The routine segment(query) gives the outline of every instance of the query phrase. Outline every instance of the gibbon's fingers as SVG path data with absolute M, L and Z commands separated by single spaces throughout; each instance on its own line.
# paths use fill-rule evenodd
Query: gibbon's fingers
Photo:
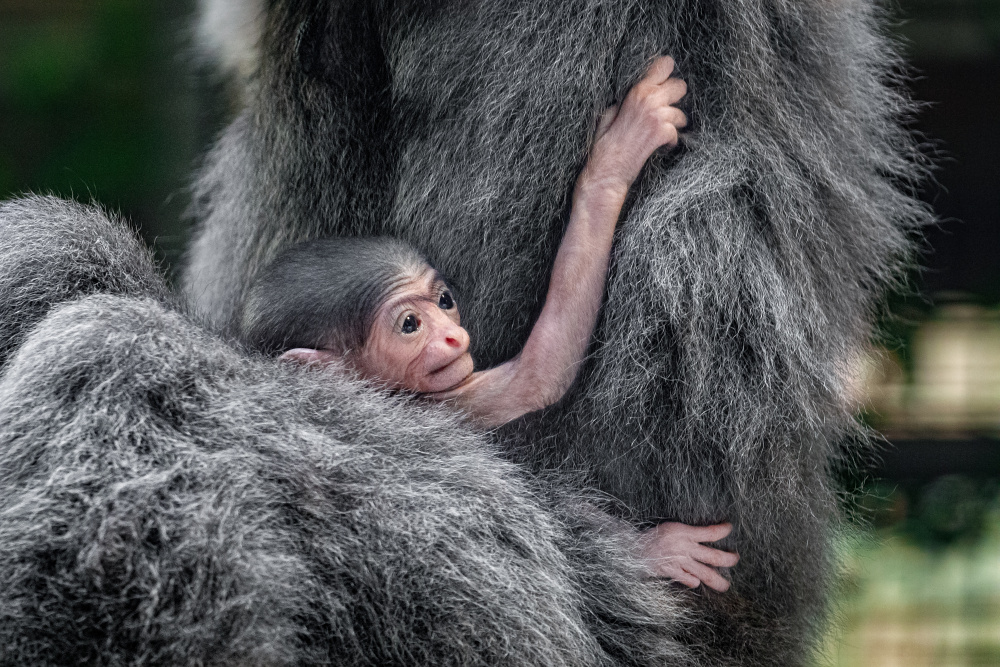
M 695 560 L 708 565 L 719 567 L 734 567 L 739 561 L 739 554 L 724 551 L 710 547 L 698 544 L 691 550 L 691 555 Z
M 663 83 L 668 80 L 675 67 L 675 62 L 673 58 L 669 56 L 663 56 L 655 59 L 652 63 L 642 79 L 658 85 Z
M 668 106 L 661 109 L 659 114 L 663 121 L 669 123 L 679 130 L 687 126 L 688 120 L 685 113 L 676 107 Z
M 668 578 L 678 582 L 690 588 L 697 588 L 701 583 L 701 579 L 685 570 L 678 561 L 678 559 L 664 559 L 661 561 L 651 563 L 651 571 L 657 576 L 663 578 Z
M 690 532 L 691 538 L 696 541 L 701 543 L 706 542 L 715 542 L 722 539 L 727 536 L 732 532 L 732 524 L 727 523 L 707 526 L 687 526 Z
M 684 563 L 684 570 L 690 574 L 696 577 L 705 585 L 714 590 L 721 592 L 728 590 L 730 586 L 730 582 L 723 577 L 717 571 L 710 567 L 694 561 Z
M 677 78 L 671 78 L 657 86 L 657 93 L 665 97 L 666 103 L 671 105 L 675 104 L 685 97 L 687 93 L 687 85 L 685 81 Z

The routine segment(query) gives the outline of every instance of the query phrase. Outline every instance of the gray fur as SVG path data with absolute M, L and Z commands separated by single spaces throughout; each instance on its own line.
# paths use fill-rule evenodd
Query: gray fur
M 32 196 L 0 203 L 0 367 L 21 344 L 31 328 L 41 320 L 52 306 L 72 298 L 95 293 L 141 295 L 165 299 L 169 291 L 154 266 L 151 254 L 133 232 L 118 220 L 100 209 L 51 197 Z
M 654 158 L 637 185 L 617 237 L 606 302 L 589 360 L 568 400 L 506 429 L 512 455 L 538 469 L 576 469 L 632 509 L 640 521 L 735 522 L 728 545 L 742 553 L 729 593 L 689 596 L 700 620 L 690 641 L 708 644 L 715 659 L 737 659 L 748 666 L 805 663 L 823 617 L 830 561 L 829 535 L 839 516 L 829 467 L 850 453 L 841 443 L 858 437 L 843 386 L 868 337 L 876 302 L 908 257 L 911 237 L 929 215 L 910 195 L 922 163 L 900 121 L 912 110 L 897 80 L 900 62 L 880 30 L 881 13 L 869 0 L 510 0 L 335 3 L 275 0 L 268 5 L 258 77 L 248 90 L 248 107 L 218 142 L 196 184 L 198 230 L 184 284 L 191 301 L 217 328 L 228 328 L 253 274 L 282 248 L 303 239 L 333 235 L 388 234 L 409 240 L 454 281 L 480 366 L 502 362 L 520 349 L 541 306 L 572 187 L 600 111 L 623 95 L 657 53 L 673 54 L 688 85 L 692 130 L 678 153 Z
M 3 336 L 14 330 L 20 343 L 0 371 L 0 666 L 47 665 L 694 665 L 690 652 L 674 638 L 686 620 L 667 584 L 642 579 L 624 534 L 587 498 L 526 477 L 517 465 L 502 461 L 487 438 L 470 430 L 450 411 L 381 393 L 342 374 L 310 372 L 243 354 L 172 307 L 148 253 L 130 232 L 95 208 L 34 197 L 0 206 L 0 229 L 5 239 L 0 270 L 6 303 Z M 19 299 L 16 284 L 28 285 L 34 297 Z

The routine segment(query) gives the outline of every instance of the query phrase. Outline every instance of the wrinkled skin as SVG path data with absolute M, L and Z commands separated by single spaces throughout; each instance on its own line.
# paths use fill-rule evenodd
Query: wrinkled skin
M 473 373 L 473 363 L 469 348 L 469 335 L 462 327 L 458 308 L 452 299 L 446 285 L 431 267 L 422 274 L 402 279 L 404 283 L 391 295 L 378 311 L 365 347 L 350 358 L 350 363 L 355 366 L 362 376 L 380 382 L 393 389 L 405 389 L 418 393 L 431 393 L 451 390 L 468 380 Z

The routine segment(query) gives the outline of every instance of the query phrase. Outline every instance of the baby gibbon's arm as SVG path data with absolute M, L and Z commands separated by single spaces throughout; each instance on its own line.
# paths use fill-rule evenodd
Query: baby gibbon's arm
M 557 253 L 544 307 L 520 355 L 500 366 L 474 374 L 466 384 L 434 398 L 453 399 L 483 425 L 496 426 L 558 401 L 572 384 L 584 357 L 597 320 L 604 291 L 614 232 L 629 188 L 652 153 L 661 146 L 675 147 L 679 129 L 687 125 L 686 115 L 674 106 L 686 93 L 686 83 L 670 76 L 675 64 L 669 56 L 655 60 L 644 78 L 630 90 L 620 107 L 612 107 L 602 116 L 588 160 L 575 185 L 569 223 Z

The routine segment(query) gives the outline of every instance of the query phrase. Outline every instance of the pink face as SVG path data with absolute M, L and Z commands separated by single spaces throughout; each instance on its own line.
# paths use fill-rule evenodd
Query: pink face
M 365 377 L 382 382 L 394 389 L 405 389 L 420 393 L 442 392 L 456 387 L 466 381 L 473 373 L 473 363 L 469 350 L 469 334 L 461 327 L 458 309 L 447 286 L 433 269 L 428 268 L 424 273 L 412 277 L 395 290 L 376 314 L 369 337 L 363 349 L 353 357 L 352 364 Z

